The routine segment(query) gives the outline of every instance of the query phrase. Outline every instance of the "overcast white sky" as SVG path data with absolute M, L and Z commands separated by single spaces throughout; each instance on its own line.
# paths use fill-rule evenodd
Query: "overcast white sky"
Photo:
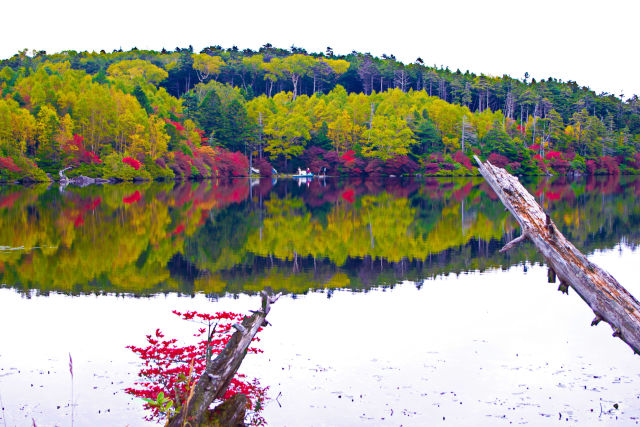
M 624 93 L 626 98 L 634 93 L 640 94 L 637 20 L 640 15 L 640 0 L 581 1 L 569 0 L 492 0 L 388 1 L 330 0 L 311 2 L 288 0 L 256 1 L 222 1 L 112 0 L 106 3 L 87 0 L 22 0 L 3 3 L 3 21 L 0 27 L 0 58 L 7 58 L 24 48 L 57 52 L 63 50 L 108 50 L 133 47 L 155 49 L 193 46 L 196 51 L 211 45 L 256 49 L 270 41 L 274 46 L 287 48 L 294 44 L 311 52 L 324 51 L 328 45 L 341 54 L 355 50 L 376 55 L 391 54 L 406 63 L 421 57 L 426 63 L 493 75 L 507 74 L 521 79 L 525 72 L 538 79 L 552 76 L 566 81 L 573 80 L 598 92 Z

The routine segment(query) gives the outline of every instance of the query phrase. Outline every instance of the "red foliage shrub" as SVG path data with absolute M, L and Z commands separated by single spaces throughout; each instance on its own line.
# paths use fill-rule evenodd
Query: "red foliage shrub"
M 458 151 L 453 154 L 452 159 L 456 162 L 464 166 L 469 170 L 472 170 L 472 164 L 470 160 L 465 154 L 460 151 Z
M 340 162 L 340 156 L 334 151 L 328 151 L 323 156 L 325 161 L 329 164 L 329 168 L 333 174 L 338 173 Z
M 165 167 L 166 169 L 166 163 L 164 159 L 162 158 L 158 158 L 155 160 L 155 164 L 160 167 L 164 169 Z
M 184 127 L 179 123 L 171 120 L 167 118 L 165 118 L 165 122 L 175 127 L 177 131 L 181 132 L 182 131 L 184 130 Z
M 304 162 L 307 163 L 311 162 L 314 158 L 319 158 L 317 157 L 323 158 L 324 156 L 327 152 L 323 149 L 319 147 L 315 146 L 311 146 L 304 151 L 301 157 Z
M 428 174 L 436 174 L 440 169 L 439 164 L 435 162 L 433 162 L 425 164 L 425 173 Z
M 569 170 L 571 166 L 569 161 L 565 160 L 558 156 L 559 157 L 553 157 L 549 163 L 549 164 L 557 174 L 566 174 Z
M 313 146 L 306 149 L 303 154 L 302 157 L 303 164 L 307 167 L 315 174 L 320 174 L 327 170 L 331 170 L 332 168 L 331 164 L 324 158 L 327 152 L 319 147 Z
M 385 171 L 384 172 L 384 167 L 383 162 L 379 159 L 375 158 L 371 158 L 373 159 L 370 159 L 365 168 L 365 173 L 369 175 L 383 175 Z
M 574 160 L 576 156 L 576 153 L 572 151 L 570 152 L 562 153 L 563 158 L 566 160 L 570 161 L 570 162 Z
M 92 163 L 97 164 L 101 164 L 102 162 L 100 158 L 92 151 L 86 151 L 86 150 L 79 154 L 79 161 L 82 163 L 90 164 Z
M 356 160 L 355 153 L 353 150 L 348 150 L 340 156 L 340 158 L 343 162 L 348 163 L 352 162 Z
M 604 156 L 599 159 L 598 165 L 599 163 L 599 169 L 603 169 L 607 174 L 611 175 L 615 175 L 619 174 L 620 170 L 619 169 L 618 164 L 615 159 L 609 156 Z
M 549 151 L 545 154 L 545 158 L 550 160 L 555 159 L 562 159 L 562 155 L 560 152 L 556 151 Z
M 122 160 L 122 162 L 130 166 L 136 170 L 139 170 L 142 165 L 139 161 L 131 157 L 124 157 Z
M 265 159 L 267 158 L 263 158 L 261 159 L 259 158 L 254 160 L 254 168 L 258 169 L 259 171 L 260 176 L 265 177 L 269 177 L 273 175 L 273 167 L 270 162 Z
M 548 169 L 546 164 L 540 155 L 536 155 L 535 157 L 534 155 L 534 160 L 536 163 L 538 168 L 542 171 L 546 173 Z
M 15 163 L 13 159 L 10 157 L 0 157 L 0 169 L 6 169 L 12 172 L 20 172 L 21 170 Z
M 354 156 L 354 152 L 350 150 L 345 153 L 339 157 L 337 166 L 340 173 L 345 173 L 352 176 L 358 175 L 362 175 L 365 168 L 365 162 L 361 159 Z
M 487 159 L 492 165 L 503 168 L 510 162 L 508 158 L 502 155 L 495 153 L 491 153 Z
M 534 144 L 528 147 L 528 148 L 533 151 L 537 151 L 536 152 L 540 150 L 540 144 Z
M 205 157 L 196 155 L 190 160 L 192 160 L 191 164 L 196 168 L 199 173 L 200 177 L 210 177 L 211 173 L 205 164 L 204 158 Z
M 627 163 L 628 166 L 634 169 L 639 170 L 640 168 L 640 153 L 635 153 L 635 155 L 631 158 L 626 159 Z
M 412 174 L 416 172 L 419 168 L 418 164 L 417 164 L 408 157 L 409 156 L 402 156 L 397 156 L 393 158 L 387 160 L 384 165 L 384 168 L 387 174 L 392 175 Z
M 597 163 L 593 160 L 586 160 L 585 165 L 586 163 L 586 170 L 589 175 L 594 175 L 597 169 Z
M 231 338 L 232 324 L 241 322 L 243 316 L 235 313 L 219 312 L 213 315 L 203 314 L 194 311 L 182 313 L 174 310 L 173 313 L 185 320 L 197 322 L 200 326 L 194 336 L 200 341 L 190 345 L 179 345 L 177 339 L 168 339 L 160 329 L 156 329 L 155 333 L 146 336 L 148 347 L 127 346 L 142 360 L 142 367 L 138 375 L 142 379 L 135 383 L 138 388 L 126 388 L 125 392 L 134 396 L 155 401 L 161 391 L 165 398 L 174 401 L 174 406 L 182 406 L 187 399 L 192 388 L 204 371 L 207 361 L 206 355 L 210 354 L 212 359 L 221 351 Z M 265 399 L 266 388 L 260 387 L 257 379 L 249 382 L 244 375 L 236 374 L 231 381 L 230 385 L 222 399 L 228 399 L 238 393 L 243 393 L 251 400 L 254 411 L 253 417 L 257 417 Z M 162 409 L 148 401 L 143 405 L 152 412 L 147 420 L 160 420 L 163 416 Z M 260 353 L 258 349 L 250 347 L 248 353 Z M 259 420 L 254 418 L 253 422 L 260 426 Z
M 241 153 L 237 152 L 231 152 L 221 149 L 215 159 L 218 171 L 221 176 L 248 176 L 249 164 L 248 158 Z
M 507 165 L 513 173 L 517 173 L 521 167 L 521 163 L 519 162 L 511 162 Z
M 62 146 L 63 151 L 69 156 L 70 163 L 77 166 L 81 163 L 90 164 L 98 164 L 102 163 L 98 156 L 92 151 L 85 150 L 83 135 L 74 134 L 72 139 L 64 143 Z
M 168 166 L 175 172 L 176 176 L 189 177 L 191 174 L 191 167 L 192 163 L 191 159 L 181 152 L 177 151 L 175 154 L 173 163 Z
M 444 159 L 442 153 L 438 152 L 434 152 L 436 153 L 431 153 L 429 156 L 429 160 L 431 160 L 433 162 L 439 163 L 443 162 Z
M 439 165 L 440 169 L 445 170 L 451 171 L 455 169 L 455 165 L 454 165 L 450 163 L 444 162 Z

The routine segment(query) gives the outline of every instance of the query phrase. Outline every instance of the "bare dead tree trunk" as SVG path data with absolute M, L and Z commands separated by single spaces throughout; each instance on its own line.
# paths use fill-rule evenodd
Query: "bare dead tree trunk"
M 271 296 L 264 290 L 262 296 L 262 308 L 251 315 L 244 318 L 241 324 L 233 325 L 236 330 L 225 347 L 214 360 L 210 361 L 195 386 L 190 398 L 181 411 L 168 422 L 168 427 L 182 427 L 183 425 L 198 426 L 209 416 L 209 407 L 213 401 L 222 398 L 245 356 L 250 344 L 260 328 L 267 325 L 266 318 L 272 304 L 278 299 L 280 295 Z M 246 400 L 238 402 L 246 404 Z
M 534 198 L 520 183 L 517 178 L 487 162 L 483 163 L 475 156 L 480 172 L 508 210 L 512 213 L 520 225 L 522 232 L 520 236 L 505 245 L 501 252 L 507 251 L 526 239 L 532 241 L 560 281 L 560 290 L 566 293 L 571 286 L 595 313 L 592 326 L 603 320 L 611 325 L 614 332 L 613 336 L 621 339 L 638 354 L 640 349 L 640 303 L 608 273 L 591 262 L 562 235 L 548 215 L 543 211 Z

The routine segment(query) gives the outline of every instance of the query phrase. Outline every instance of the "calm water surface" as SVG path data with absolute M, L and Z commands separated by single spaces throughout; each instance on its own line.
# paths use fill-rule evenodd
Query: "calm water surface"
M 171 335 L 191 336 L 194 326 L 178 319 L 170 310 L 245 311 L 259 307 L 257 292 L 267 286 L 285 292 L 270 314 L 271 326 L 261 333 L 263 354 L 248 356 L 241 370 L 271 389 L 264 415 L 270 425 L 431 425 L 437 423 L 485 425 L 540 424 L 634 424 L 640 419 L 640 361 L 624 343 L 611 337 L 610 326 L 589 327 L 593 314 L 576 294 L 563 295 L 546 280 L 546 269 L 532 246 L 526 245 L 505 256 L 497 252 L 504 242 L 519 234 L 518 226 L 480 179 L 439 180 L 422 178 L 406 180 L 328 180 L 299 185 L 291 181 L 248 181 L 131 185 L 60 189 L 43 187 L 0 187 L 0 393 L 2 425 L 71 425 L 72 380 L 69 371 L 69 352 L 73 358 L 73 420 L 76 425 L 144 425 L 142 405 L 121 391 L 135 382 L 139 360 L 124 346 L 144 344 L 144 336 L 159 327 Z M 603 177 L 583 181 L 533 180 L 525 185 L 550 212 L 561 231 L 595 262 L 608 270 L 636 297 L 640 292 L 636 266 L 639 261 L 640 180 L 633 177 Z

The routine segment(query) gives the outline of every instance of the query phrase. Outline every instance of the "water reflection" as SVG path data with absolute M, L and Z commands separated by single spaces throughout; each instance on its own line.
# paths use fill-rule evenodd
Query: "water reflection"
M 147 295 L 162 292 L 221 294 L 258 291 L 267 286 L 287 292 L 302 293 L 312 288 L 340 288 L 363 289 L 440 275 L 496 267 L 506 268 L 524 261 L 539 261 L 534 248 L 528 244 L 506 255 L 497 253 L 502 244 L 519 233 L 516 223 L 482 179 L 376 178 L 372 179 L 314 180 L 300 187 L 294 181 L 253 180 L 240 179 L 228 182 L 122 184 L 79 188 L 69 187 L 62 193 L 45 185 L 26 187 L 11 186 L 0 188 L 0 283 L 24 291 L 79 293 L 103 292 Z M 612 247 L 622 241 L 633 246 L 639 243 L 640 206 L 635 202 L 640 193 L 640 177 L 602 176 L 579 180 L 534 178 L 525 183 L 568 238 L 583 252 Z

